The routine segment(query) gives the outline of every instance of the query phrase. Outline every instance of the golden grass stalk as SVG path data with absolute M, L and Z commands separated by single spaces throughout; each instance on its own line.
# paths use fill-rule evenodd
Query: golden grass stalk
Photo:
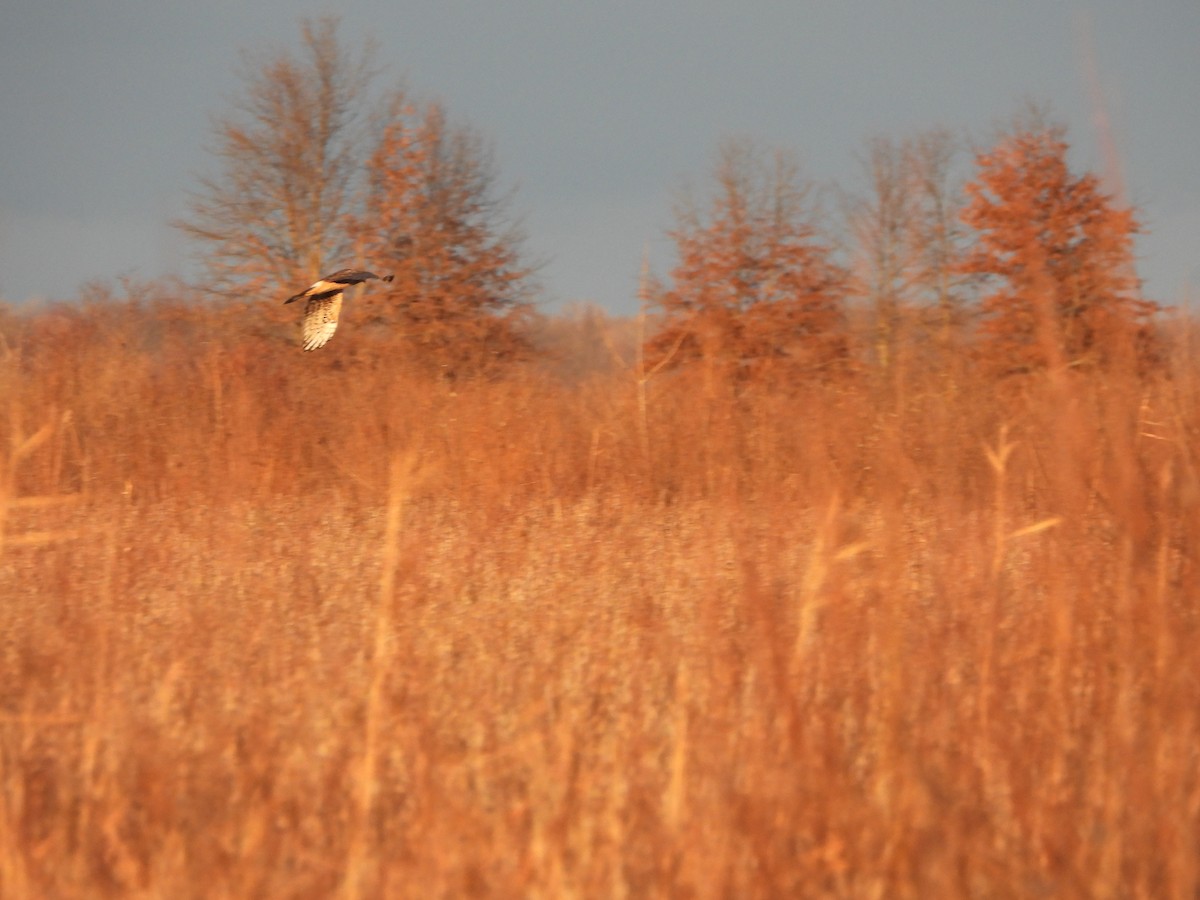
M 368 861 L 371 846 L 370 825 L 377 790 L 381 735 L 385 714 L 383 698 L 387 679 L 392 670 L 395 624 L 393 618 L 405 506 L 411 493 L 416 466 L 416 453 L 411 450 L 394 454 L 390 462 L 385 526 L 381 554 L 379 586 L 372 632 L 373 638 L 366 698 L 361 753 L 352 783 L 355 791 L 341 894 L 351 900 L 367 893 Z

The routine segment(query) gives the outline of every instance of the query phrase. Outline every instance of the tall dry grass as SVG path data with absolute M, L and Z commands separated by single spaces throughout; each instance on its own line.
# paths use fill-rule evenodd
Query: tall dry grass
M 1191 326 L 1174 325 L 1172 370 L 1154 378 L 1080 371 L 990 382 L 956 356 L 908 348 L 883 372 L 863 371 L 833 383 L 732 387 L 702 373 L 520 370 L 506 380 L 429 382 L 406 370 L 402 344 L 382 352 L 347 335 L 321 355 L 236 331 L 233 320 L 150 302 L 101 304 L 4 319 L 0 390 L 3 535 L 0 588 L 0 897 L 928 896 L 1194 897 L 1200 885 L 1200 725 L 1197 721 L 1200 368 Z

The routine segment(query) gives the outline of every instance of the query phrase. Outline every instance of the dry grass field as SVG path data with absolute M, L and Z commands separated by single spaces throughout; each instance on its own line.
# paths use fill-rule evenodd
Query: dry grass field
M 996 382 L 981 375 L 962 353 L 909 349 L 885 372 L 864 370 L 814 384 L 731 386 L 702 368 L 639 380 L 633 368 L 532 365 L 499 380 L 431 381 L 406 369 L 402 344 L 385 354 L 346 335 L 317 355 L 167 306 L 108 304 L 0 318 L 0 896 L 7 898 L 642 897 L 1196 897 L 1200 887 L 1200 348 L 1186 321 L 1171 325 L 1168 369 L 1152 377 L 1077 369 Z

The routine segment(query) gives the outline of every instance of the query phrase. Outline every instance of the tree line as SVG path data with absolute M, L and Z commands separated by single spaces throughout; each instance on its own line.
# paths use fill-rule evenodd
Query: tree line
M 640 298 L 653 323 L 644 340 L 645 365 L 658 369 L 702 364 L 739 379 L 823 377 L 867 360 L 886 371 L 902 342 L 935 352 L 969 345 L 979 361 L 1001 374 L 1064 366 L 1104 366 L 1118 359 L 1148 361 L 1155 355 L 1150 325 L 1159 305 L 1143 297 L 1134 266 L 1133 240 L 1140 227 L 1133 210 L 1121 208 L 1093 175 L 1070 170 L 1065 130 L 1037 110 L 1028 110 L 974 156 L 972 173 L 960 171 L 961 145 L 948 131 L 932 131 L 906 140 L 874 139 L 862 158 L 866 189 L 838 197 L 842 227 L 834 236 L 821 230 L 824 212 L 790 152 L 767 153 L 747 140 L 722 143 L 708 189 L 679 203 L 671 232 L 678 262 L 667 275 L 644 278 Z M 358 299 L 358 328 L 407 337 L 407 348 L 442 371 L 470 371 L 528 357 L 533 351 L 526 324 L 533 309 L 535 265 L 529 260 L 485 139 L 471 128 L 453 122 L 439 103 L 415 99 L 402 85 L 376 91 L 380 74 L 372 46 L 353 51 L 340 38 L 336 19 L 304 20 L 300 50 L 246 62 L 244 92 L 214 124 L 217 173 L 201 181 L 179 226 L 196 241 L 210 292 L 233 302 L 257 302 L 345 264 L 380 268 L 396 275 L 393 282 Z M 846 321 L 856 314 L 870 340 L 852 347 Z M 285 312 L 268 310 L 267 319 L 282 328 Z

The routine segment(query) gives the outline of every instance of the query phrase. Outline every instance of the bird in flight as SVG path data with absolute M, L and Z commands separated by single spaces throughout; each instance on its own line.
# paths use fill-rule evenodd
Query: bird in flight
M 285 305 L 304 298 L 306 303 L 302 326 L 303 350 L 310 351 L 323 347 L 330 339 L 336 330 L 344 292 L 349 287 L 370 280 L 393 281 L 393 275 L 379 276 L 367 270 L 341 269 L 320 279 L 304 290 L 284 300 Z

